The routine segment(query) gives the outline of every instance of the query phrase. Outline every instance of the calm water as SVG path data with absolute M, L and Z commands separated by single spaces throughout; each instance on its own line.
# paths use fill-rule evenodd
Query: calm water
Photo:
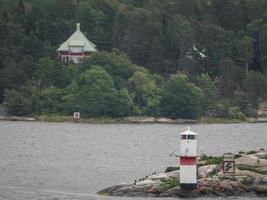
M 159 124 L 151 125 L 107 124 L 83 124 L 61 123 L 19 122 L 1 122 L 0 124 L 0 199 L 11 199 L 18 200 L 25 199 L 34 200 L 38 199 L 65 200 L 75 199 L 80 200 L 87 199 L 98 200 L 102 199 L 127 200 L 132 198 L 121 198 L 99 197 L 95 193 L 103 188 L 120 183 L 127 183 L 132 182 L 136 179 L 155 172 L 163 171 L 166 166 L 173 166 L 177 165 L 176 157 L 170 157 L 169 154 L 179 147 L 179 133 L 185 130 L 187 126 L 183 125 L 163 125 Z M 191 125 L 191 129 L 199 134 L 199 150 L 209 155 L 220 155 L 226 152 L 237 152 L 241 150 L 247 150 L 263 148 L 267 148 L 267 124 L 233 124 L 223 125 L 216 124 L 212 125 Z M 140 200 L 145 198 L 134 198 L 134 200 Z

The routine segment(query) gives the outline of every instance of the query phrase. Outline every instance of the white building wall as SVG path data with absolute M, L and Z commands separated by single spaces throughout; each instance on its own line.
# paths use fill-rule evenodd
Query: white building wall
M 195 157 L 197 156 L 197 141 L 195 140 L 181 140 L 180 155 L 180 156 Z
M 196 184 L 197 182 L 197 172 L 196 165 L 180 165 L 180 183 L 185 184 Z
M 83 51 L 83 47 L 75 47 L 71 46 L 70 48 L 70 52 L 75 53 L 82 53 Z

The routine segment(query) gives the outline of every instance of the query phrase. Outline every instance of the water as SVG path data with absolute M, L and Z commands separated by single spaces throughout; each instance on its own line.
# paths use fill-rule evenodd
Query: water
M 29 200 L 68 200 L 73 199 L 82 200 L 87 199 L 98 200 L 102 199 L 119 200 L 128 200 L 132 198 L 122 198 L 100 197 L 96 195 L 97 191 L 119 183 L 130 183 L 139 178 L 152 173 L 162 171 L 168 166 L 177 166 L 177 159 L 168 155 L 179 148 L 179 133 L 185 130 L 187 126 L 183 125 L 173 125 L 151 124 L 147 125 L 127 124 L 84 124 L 62 123 L 20 122 L 1 122 L 0 124 L 0 199 Z M 241 150 L 249 150 L 267 148 L 267 124 L 215 124 L 211 125 L 191 125 L 191 129 L 199 134 L 198 142 L 200 151 L 210 155 L 220 155 L 226 152 L 237 152 Z M 140 200 L 145 198 L 133 198 L 136 200 Z M 166 200 L 169 198 L 160 198 Z

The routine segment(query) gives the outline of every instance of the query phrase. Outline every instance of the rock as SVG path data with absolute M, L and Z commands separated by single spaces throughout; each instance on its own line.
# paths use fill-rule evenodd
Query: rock
M 149 189 L 146 191 L 149 193 L 155 194 L 159 194 L 166 191 L 166 188 L 161 184 L 158 184 L 154 185 Z
M 217 188 L 221 191 L 225 191 L 233 193 L 231 192 L 233 192 L 233 188 L 231 184 L 231 181 L 227 180 L 223 180 L 223 181 L 219 183 L 218 187 L 220 188 Z
M 235 161 L 237 165 L 244 165 L 253 166 L 257 166 L 258 164 L 259 158 L 255 157 L 257 156 L 249 155 L 245 155 L 247 156 L 243 156 L 241 157 L 236 159 Z
M 253 155 L 261 159 L 267 159 L 267 151 L 265 150 L 261 151 L 260 151 Z
M 201 195 L 205 195 L 210 196 L 212 193 L 213 195 L 213 189 L 211 187 L 203 186 L 204 187 L 199 187 L 198 190 Z
M 261 183 L 259 184 L 263 185 L 267 185 L 267 176 L 263 176 L 261 179 Z
M 145 179 L 145 180 L 137 182 L 136 181 L 136 185 L 151 185 L 159 183 L 150 179 Z
M 173 171 L 166 173 L 168 178 L 174 179 L 178 179 L 179 181 L 180 177 L 180 170 L 176 170 L 174 171 Z
M 158 174 L 149 176 L 147 179 L 155 181 L 160 181 L 168 179 L 169 177 L 167 173 L 160 173 Z
M 167 118 L 156 118 L 156 122 L 161 123 L 174 123 L 177 121 Z
M 164 192 L 160 194 L 159 197 L 170 197 L 175 196 L 177 195 L 173 195 L 167 192 Z
M 265 185 L 256 185 L 258 186 L 253 186 L 249 187 L 249 189 L 247 190 L 255 192 L 258 196 L 267 196 L 267 186 Z
M 173 188 L 172 188 L 165 192 L 163 192 L 158 196 L 161 197 L 175 197 L 179 196 L 179 195 L 182 191 L 180 187 L 181 186 L 177 186 Z
M 173 171 L 165 173 L 161 173 L 149 176 L 148 178 L 147 176 L 147 180 L 151 180 L 157 182 L 158 182 L 170 179 L 178 179 L 179 181 L 180 177 L 180 171 L 178 170 L 174 170 L 176 171 Z
M 175 122 L 179 124 L 196 124 L 198 121 L 197 120 L 187 119 L 176 119 Z
M 153 123 L 155 122 L 155 118 L 153 117 L 126 117 L 125 120 L 133 123 Z
M 211 174 L 214 173 L 218 171 L 218 165 L 212 164 L 214 165 L 207 165 L 199 167 L 198 170 L 199 177 L 204 178 L 208 177 L 210 173 Z

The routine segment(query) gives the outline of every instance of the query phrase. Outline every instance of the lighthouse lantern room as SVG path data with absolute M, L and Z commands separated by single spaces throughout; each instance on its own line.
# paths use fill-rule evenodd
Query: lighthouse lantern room
M 192 131 L 191 131 L 189 127 L 188 130 L 180 134 L 181 138 L 180 155 L 180 185 L 183 190 L 192 190 L 197 189 L 197 136 L 198 134 Z

